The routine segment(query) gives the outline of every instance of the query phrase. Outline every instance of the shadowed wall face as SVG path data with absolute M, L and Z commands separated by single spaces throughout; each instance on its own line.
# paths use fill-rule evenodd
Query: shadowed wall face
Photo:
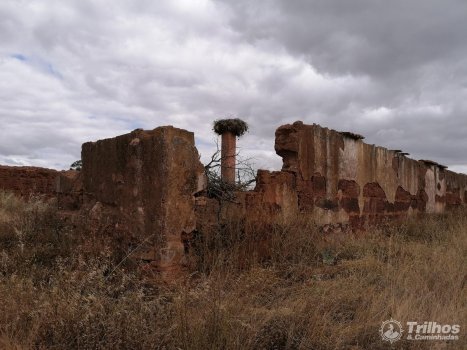
M 221 177 L 224 182 L 231 184 L 235 184 L 235 177 L 236 155 L 236 136 L 231 132 L 225 132 L 222 134 L 221 157 Z
M 177 273 L 183 266 L 184 248 L 182 236 L 194 230 L 195 226 L 193 210 L 195 193 L 204 187 L 204 170 L 195 147 L 193 133 L 168 126 L 146 131 L 141 129 L 115 138 L 86 143 L 82 146 L 83 176 L 83 186 L 88 207 L 95 205 L 104 206 L 106 211 L 114 214 L 119 228 L 138 245 L 145 242 L 138 252 L 143 260 L 151 261 L 165 274 Z

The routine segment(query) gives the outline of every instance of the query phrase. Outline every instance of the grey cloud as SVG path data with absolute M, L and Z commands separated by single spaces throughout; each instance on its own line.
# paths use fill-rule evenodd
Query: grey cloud
M 150 128 L 170 124 L 194 131 L 204 160 L 215 148 L 211 124 L 214 119 L 231 115 L 245 118 L 251 125 L 250 133 L 239 141 L 242 152 L 257 159 L 257 167 L 280 168 L 280 158 L 274 154 L 274 131 L 279 125 L 297 120 L 365 134 L 368 142 L 394 148 L 401 148 L 418 158 L 430 158 L 462 170 L 467 166 L 465 155 L 467 124 L 467 47 L 465 38 L 467 3 L 453 0 L 442 1 L 428 0 L 396 1 L 368 0 L 346 1 L 329 0 L 187 1 L 122 1 L 108 3 L 82 0 L 66 2 L 51 0 L 36 4 L 6 0 L 0 4 L 0 136 L 0 162 L 65 167 L 78 157 L 81 142 L 121 134 L 137 127 Z M 49 74 L 38 66 L 12 59 L 11 54 L 20 54 L 51 64 L 60 77 Z
M 368 74 L 378 76 L 406 71 L 424 64 L 461 54 L 465 58 L 465 17 L 467 13 L 467 4 L 463 1 L 446 1 L 428 0 L 410 1 L 398 0 L 389 2 L 382 0 L 341 1 L 337 0 L 300 0 L 294 1 L 279 0 L 275 1 L 260 1 L 261 5 L 249 6 L 244 2 L 235 2 L 238 14 L 232 22 L 235 28 L 245 34 L 246 39 L 254 41 L 272 38 L 282 44 L 296 54 L 305 54 L 312 64 L 321 70 L 339 74 L 350 73 Z M 271 11 L 277 15 L 270 16 Z
M 460 1 L 351 1 L 262 1 L 250 6 L 244 2 L 237 2 L 233 8 L 236 15 L 231 21 L 232 26 L 248 41 L 255 45 L 266 40 L 274 41 L 277 48 L 284 48 L 295 57 L 300 57 L 322 74 L 338 77 L 348 75 L 356 77 L 367 76 L 370 82 L 359 95 L 351 92 L 338 97 L 333 90 L 321 101 L 315 101 L 311 96 L 307 99 L 300 95 L 304 90 L 295 93 L 304 108 L 298 109 L 304 119 L 314 119 L 326 125 L 337 128 L 347 128 L 367 135 L 369 141 L 396 148 L 404 147 L 417 156 L 435 158 L 448 163 L 467 162 L 464 152 L 467 108 L 464 103 L 467 91 L 465 87 L 467 47 L 465 38 L 467 3 Z M 390 114 L 381 119 L 365 117 L 365 111 L 383 108 L 391 109 Z M 432 116 L 420 107 L 438 105 L 442 111 L 442 116 Z M 294 112 L 293 97 L 289 96 L 286 110 Z M 277 75 L 268 84 L 273 87 L 278 80 Z

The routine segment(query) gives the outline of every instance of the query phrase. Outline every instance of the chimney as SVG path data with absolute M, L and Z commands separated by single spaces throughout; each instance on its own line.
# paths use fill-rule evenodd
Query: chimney
M 214 122 L 213 130 L 219 135 L 221 135 L 221 179 L 226 183 L 231 184 L 235 184 L 236 149 L 236 138 L 242 136 L 248 129 L 247 123 L 239 119 L 222 119 Z

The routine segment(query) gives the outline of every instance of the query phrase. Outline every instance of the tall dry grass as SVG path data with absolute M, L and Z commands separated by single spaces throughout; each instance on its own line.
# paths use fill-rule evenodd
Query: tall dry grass
M 0 349 L 387 349 L 392 347 L 381 340 L 378 332 L 381 322 L 392 317 L 403 322 L 411 320 L 461 324 L 461 340 L 449 343 L 430 341 L 411 342 L 400 340 L 393 348 L 415 349 L 466 348 L 465 327 L 466 305 L 465 274 L 467 243 L 467 217 L 464 211 L 372 230 L 364 235 L 322 235 L 314 224 L 303 219 L 271 225 L 267 245 L 241 234 L 233 223 L 222 235 L 203 240 L 198 253 L 199 271 L 172 285 L 156 284 L 124 264 L 118 266 L 108 246 L 98 246 L 90 252 L 87 234 L 63 223 L 53 206 L 35 198 L 26 202 L 0 192 Z M 261 255 L 254 249 L 261 245 Z

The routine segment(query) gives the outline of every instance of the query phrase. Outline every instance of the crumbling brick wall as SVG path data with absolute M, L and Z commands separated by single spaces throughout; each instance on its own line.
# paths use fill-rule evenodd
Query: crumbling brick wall
M 27 197 L 33 194 L 42 195 L 50 197 L 55 195 L 57 189 L 56 178 L 59 173 L 57 170 L 35 167 L 0 166 L 0 189 L 12 192 L 19 196 Z
M 61 171 L 56 178 L 56 189 L 57 205 L 59 209 L 63 210 L 67 210 L 71 211 L 80 209 L 82 205 L 83 197 L 82 179 L 82 175 L 81 171 L 71 170 L 66 171 Z
M 467 176 L 449 171 L 445 167 L 430 161 L 417 161 L 409 158 L 400 152 L 364 143 L 359 136 L 349 133 L 342 133 L 315 125 L 306 125 L 298 122 L 291 125 L 284 125 L 277 129 L 275 147 L 278 154 L 283 157 L 284 162 L 283 171 L 292 172 L 296 178 L 300 212 L 310 213 L 323 223 L 346 221 L 356 223 L 364 221 L 369 222 L 378 221 L 382 218 L 403 217 L 421 212 L 436 213 L 444 212 L 448 202 L 450 208 L 465 202 L 465 191 L 467 187 Z
M 58 170 L 36 167 L 0 166 L 0 190 L 11 192 L 26 199 L 31 196 L 40 196 L 46 199 L 56 199 L 57 207 L 64 210 L 75 210 L 80 208 L 81 204 L 81 179 L 79 171 L 71 170 L 56 171 Z
M 403 153 L 364 143 L 359 135 L 327 129 L 315 124 L 310 125 L 297 122 L 279 127 L 276 132 L 275 149 L 284 161 L 281 171 L 258 170 L 255 190 L 236 193 L 235 200 L 223 203 L 206 196 L 204 170 L 195 147 L 193 133 L 169 126 L 147 131 L 138 130 L 114 138 L 85 143 L 82 148 L 82 172 L 68 171 L 59 172 L 49 169 L 0 166 L 0 188 L 13 191 L 19 195 L 25 196 L 34 193 L 57 196 L 59 209 L 76 210 L 99 223 L 110 225 L 110 234 L 121 232 L 135 242 L 139 249 L 132 255 L 154 263 L 160 271 L 170 275 L 182 270 L 187 264 L 186 253 L 195 234 L 199 236 L 216 230 L 230 220 L 236 220 L 246 232 L 249 224 L 263 223 L 265 228 L 276 219 L 293 220 L 298 215 L 305 215 L 320 225 L 336 225 L 342 228 L 360 229 L 383 220 L 403 218 L 420 213 L 438 213 L 467 204 L 467 175 L 455 173 L 432 161 L 417 161 L 406 157 Z
M 183 264 L 184 254 L 183 236 L 195 229 L 194 204 L 194 194 L 204 187 L 204 170 L 199 160 L 199 156 L 194 144 L 194 136 L 192 132 L 167 126 L 148 131 L 138 130 L 114 138 L 85 143 L 82 148 L 82 174 L 85 205 L 91 214 L 100 207 L 112 212 L 117 220 L 115 229 L 124 230 L 128 236 L 134 236 L 137 245 L 144 240 L 146 244 L 139 249 L 140 257 L 146 260 L 154 262 L 160 270 L 168 273 L 177 272 Z
M 455 173 L 432 161 L 417 161 L 409 158 L 400 152 L 364 143 L 359 135 L 348 133 L 343 133 L 316 125 L 306 125 L 301 122 L 280 126 L 276 131 L 275 150 L 283 159 L 282 171 L 258 171 L 257 188 L 247 193 L 238 193 L 235 203 L 226 203 L 223 220 L 232 216 L 242 217 L 245 222 L 253 220 L 273 220 L 278 217 L 291 218 L 297 215 L 307 215 L 320 225 L 329 225 L 357 229 L 389 219 L 398 219 L 423 213 L 440 213 L 467 203 L 467 175 Z M 203 210 L 203 206 L 214 206 L 207 201 L 199 201 L 200 225 L 206 220 L 206 213 L 214 212 L 212 208 Z

